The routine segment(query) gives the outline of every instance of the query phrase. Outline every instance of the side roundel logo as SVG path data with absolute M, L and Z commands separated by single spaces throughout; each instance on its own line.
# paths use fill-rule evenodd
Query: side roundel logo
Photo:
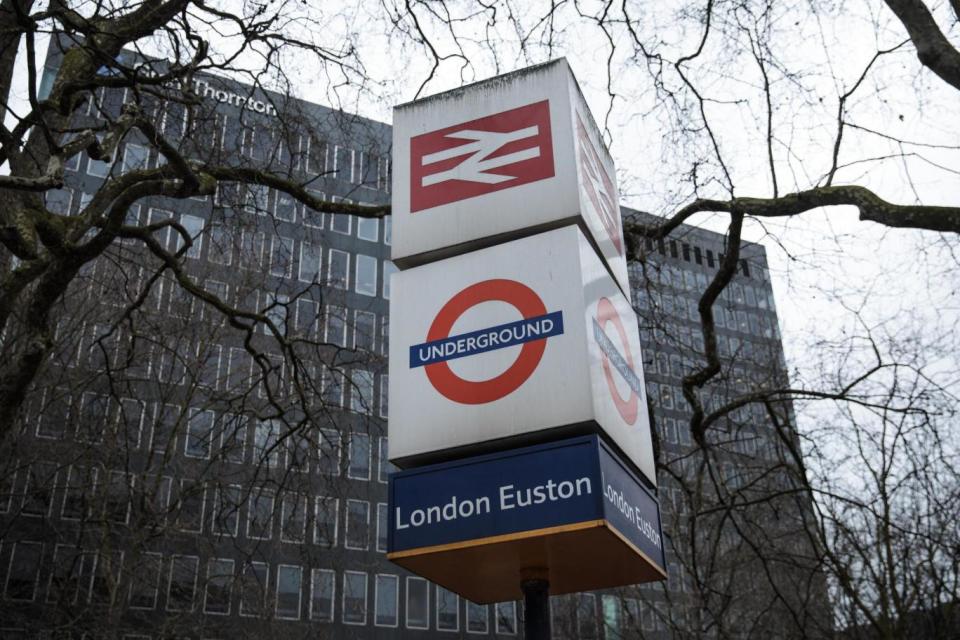
M 612 302 L 604 296 L 598 301 L 596 316 L 593 320 L 593 334 L 601 352 L 601 365 L 613 402 L 624 421 L 631 426 L 636 423 L 639 412 L 639 401 L 643 394 L 642 384 L 635 372 L 635 363 L 626 329 L 621 318 Z M 629 390 L 625 397 L 618 388 L 616 377 L 622 378 Z M 616 341 L 605 331 L 608 326 L 612 326 Z

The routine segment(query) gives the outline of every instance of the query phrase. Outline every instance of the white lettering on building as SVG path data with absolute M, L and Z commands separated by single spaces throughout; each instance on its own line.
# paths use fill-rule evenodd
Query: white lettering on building
M 214 99 L 219 102 L 229 104 L 241 108 L 247 108 L 255 112 L 275 117 L 277 116 L 276 108 L 268 102 L 256 99 L 251 96 L 244 96 L 215 87 L 203 80 L 196 79 L 194 82 L 194 91 L 204 98 Z

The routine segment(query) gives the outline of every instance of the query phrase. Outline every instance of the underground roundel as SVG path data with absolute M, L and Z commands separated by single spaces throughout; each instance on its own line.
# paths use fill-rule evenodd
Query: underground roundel
M 594 337 L 601 351 L 601 364 L 611 397 L 619 413 L 627 424 L 634 425 L 638 417 L 639 400 L 642 396 L 642 385 L 635 372 L 634 360 L 625 326 L 612 302 L 605 297 L 598 300 L 596 316 L 593 320 L 593 331 Z M 622 377 L 629 389 L 626 399 L 622 396 L 615 383 L 615 375 Z M 606 329 L 613 326 L 615 339 L 611 338 Z
M 563 320 L 561 311 L 548 312 L 541 298 L 528 286 L 515 280 L 503 279 L 490 279 L 470 285 L 453 296 L 440 310 L 430 326 L 425 342 L 410 347 L 410 368 L 423 367 L 432 386 L 441 394 L 450 400 L 464 404 L 482 404 L 499 400 L 516 390 L 534 373 L 544 353 L 548 338 L 563 334 Z M 464 380 L 450 368 L 448 361 L 517 345 L 522 345 L 516 360 L 502 373 L 489 379 L 478 381 Z M 501 301 L 519 310 L 522 319 L 504 323 L 457 335 L 449 335 L 455 323 L 469 309 L 487 301 Z

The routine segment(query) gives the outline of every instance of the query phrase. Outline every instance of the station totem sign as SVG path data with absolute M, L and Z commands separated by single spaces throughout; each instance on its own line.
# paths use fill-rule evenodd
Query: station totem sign
M 393 260 L 403 270 L 392 275 L 389 374 L 389 459 L 404 470 L 390 477 L 388 559 L 480 604 L 518 598 L 522 571 L 536 566 L 550 574 L 551 593 L 563 593 L 663 579 L 666 574 L 652 445 L 636 316 L 632 310 L 614 166 L 567 63 L 563 59 L 397 107 L 394 120 Z

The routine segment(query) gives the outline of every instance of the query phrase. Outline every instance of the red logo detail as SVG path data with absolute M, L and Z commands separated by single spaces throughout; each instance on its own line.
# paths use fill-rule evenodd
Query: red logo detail
M 518 186 L 555 176 L 548 100 L 542 101 L 410 138 L 411 174 L 410 207 L 411 213 Z
M 579 113 L 577 113 L 577 124 L 580 154 L 579 160 L 581 179 L 593 208 L 607 232 L 619 254 L 623 255 L 623 245 L 619 206 L 616 201 L 617 197 L 616 188 L 603 163 L 588 135 Z
M 452 401 L 464 404 L 484 404 L 505 397 L 521 386 L 535 371 L 545 351 L 547 339 L 524 342 L 518 356 L 508 369 L 492 379 L 483 381 L 468 381 L 456 375 L 446 361 L 425 365 L 425 371 L 432 385 L 443 395 Z M 443 306 L 428 331 L 427 342 L 447 338 L 455 322 L 466 311 L 476 305 L 488 301 L 502 301 L 514 306 L 526 319 L 546 314 L 546 307 L 538 295 L 526 285 L 516 281 L 504 279 L 491 279 L 474 284 L 460 291 Z
M 614 381 L 610 360 L 606 353 L 601 350 L 601 365 L 614 403 L 618 411 L 628 425 L 635 424 L 638 414 L 638 395 L 632 388 L 626 400 L 621 397 Z M 629 339 L 622 321 L 613 304 L 608 298 L 604 297 L 599 300 L 597 310 L 597 321 L 601 330 L 605 331 L 606 323 L 612 322 L 622 345 L 624 349 L 626 363 L 630 370 L 634 369 L 633 355 L 630 349 Z

